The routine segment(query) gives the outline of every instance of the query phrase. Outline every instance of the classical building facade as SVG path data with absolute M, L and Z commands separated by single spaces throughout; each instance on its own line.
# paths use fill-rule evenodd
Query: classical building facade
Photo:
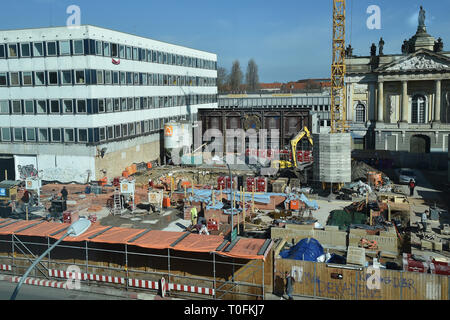
M 384 41 L 380 39 L 378 53 L 376 45 L 372 44 L 370 56 L 353 56 L 351 46 L 347 50 L 347 74 L 346 78 L 347 102 L 347 119 L 351 124 L 351 128 L 355 149 L 384 150 L 403 152 L 414 154 L 442 154 L 448 152 L 448 136 L 450 132 L 450 53 L 443 50 L 442 38 L 436 39 L 427 33 L 423 8 L 421 10 L 418 29 L 416 33 L 410 40 L 405 40 L 401 48 L 402 54 L 385 55 L 383 51 Z

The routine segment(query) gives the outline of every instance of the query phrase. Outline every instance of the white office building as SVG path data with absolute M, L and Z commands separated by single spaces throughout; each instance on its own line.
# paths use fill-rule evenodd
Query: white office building
M 79 182 L 102 179 L 105 175 L 110 179 L 121 174 L 124 169 L 132 164 L 157 160 L 163 148 L 162 131 L 165 123 L 171 120 L 196 120 L 199 108 L 217 108 L 217 54 L 210 53 L 94 26 L 87 25 L 74 29 L 62 27 L 0 31 L 0 180 L 4 178 L 6 169 L 9 179 L 20 179 L 27 175 L 24 169 L 33 166 L 46 181 Z

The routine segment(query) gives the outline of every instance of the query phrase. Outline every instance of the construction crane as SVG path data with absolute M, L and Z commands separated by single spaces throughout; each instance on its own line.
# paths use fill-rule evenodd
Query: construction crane
M 331 134 L 338 133 L 344 133 L 348 131 L 349 127 L 346 120 L 346 103 L 345 80 L 346 71 L 345 56 L 346 14 L 346 0 L 333 0 L 333 55 L 331 75 Z

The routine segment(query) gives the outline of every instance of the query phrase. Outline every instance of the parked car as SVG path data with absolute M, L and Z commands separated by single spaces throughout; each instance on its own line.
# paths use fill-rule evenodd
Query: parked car
M 396 170 L 397 172 L 398 179 L 400 184 L 407 184 L 412 180 L 416 183 L 417 176 L 413 169 L 404 168 Z

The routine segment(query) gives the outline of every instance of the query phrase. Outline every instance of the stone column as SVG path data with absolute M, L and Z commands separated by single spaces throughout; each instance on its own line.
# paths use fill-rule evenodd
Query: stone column
M 373 82 L 369 83 L 369 102 L 368 104 L 369 111 L 368 113 L 370 122 L 371 121 L 375 121 L 376 119 L 376 104 L 375 106 L 376 100 L 376 88 L 375 83 L 371 83 Z
M 378 82 L 378 113 L 377 122 L 381 122 L 380 123 L 384 122 L 384 83 L 382 82 Z
M 406 81 L 402 81 L 402 107 L 401 118 L 401 122 L 406 123 L 408 122 L 409 105 L 408 88 L 408 82 Z
M 442 96 L 441 89 L 441 80 L 436 80 L 435 93 L 435 98 L 434 117 L 433 122 L 438 123 L 442 122 L 441 121 L 441 94 Z

